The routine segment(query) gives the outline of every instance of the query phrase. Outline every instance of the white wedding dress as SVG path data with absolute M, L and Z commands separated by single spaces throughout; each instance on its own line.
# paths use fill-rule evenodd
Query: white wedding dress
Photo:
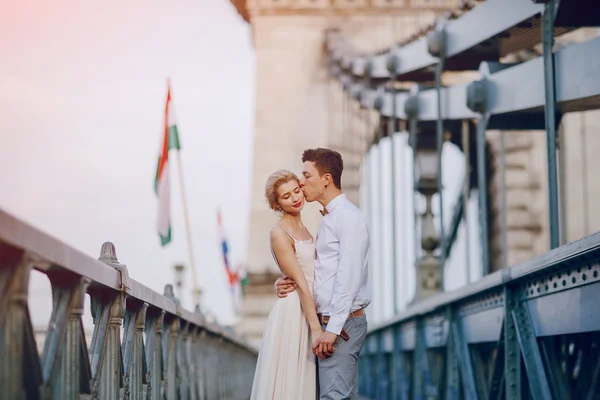
M 316 358 L 312 353 L 312 344 L 309 325 L 302 310 L 298 292 L 294 291 L 285 298 L 278 299 L 268 317 L 262 339 L 252 389 L 251 400 L 315 400 L 317 396 L 317 381 Z M 299 265 L 304 273 L 309 287 L 312 291 L 314 280 L 315 246 L 313 240 L 299 241 L 294 238 L 286 231 L 295 243 L 296 255 Z M 271 248 L 276 264 L 277 260 Z

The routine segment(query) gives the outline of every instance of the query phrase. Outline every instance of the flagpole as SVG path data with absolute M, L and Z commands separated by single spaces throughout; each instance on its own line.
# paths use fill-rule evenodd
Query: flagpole
M 190 261 L 192 273 L 193 287 L 195 306 L 200 306 L 200 294 L 198 286 L 197 277 L 197 273 L 193 249 L 192 242 L 191 230 L 184 183 L 182 165 L 180 152 L 181 150 L 176 151 L 176 155 L 178 166 L 179 181 L 180 181 L 182 199 L 187 238 Z

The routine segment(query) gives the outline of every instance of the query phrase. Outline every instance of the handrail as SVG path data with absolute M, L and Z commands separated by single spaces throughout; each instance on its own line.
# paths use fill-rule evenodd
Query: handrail
M 600 328 L 600 231 L 580 240 L 560 247 L 530 261 L 489 275 L 479 281 L 455 291 L 441 294 L 414 305 L 400 315 L 369 329 L 366 344 L 359 361 L 360 392 L 370 398 L 407 398 L 407 392 L 429 393 L 433 397 L 474 398 L 521 398 L 521 384 L 534 393 L 533 398 L 545 399 L 554 398 L 549 392 L 556 393 L 556 398 L 568 398 L 567 392 L 576 398 L 592 398 L 597 380 L 586 377 L 574 382 L 569 379 L 579 370 L 591 370 L 598 362 L 597 353 L 587 353 L 597 345 Z
M 146 303 L 151 307 L 162 309 L 167 313 L 185 320 L 214 334 L 221 335 L 228 340 L 242 347 L 252 348 L 245 339 L 232 335 L 216 324 L 205 321 L 203 314 L 184 309 L 173 299 L 160 294 L 128 276 L 123 287 L 121 281 L 121 273 L 103 262 L 95 259 L 65 244 L 53 237 L 7 213 L 0 208 L 0 241 L 20 249 L 26 252 L 26 256 L 39 272 L 48 273 L 63 272 L 75 274 L 90 280 L 90 288 L 98 286 L 125 293 L 128 297 Z
M 548 252 L 524 263 L 492 273 L 478 281 L 454 291 L 445 292 L 427 299 L 410 307 L 395 317 L 369 328 L 369 333 L 374 333 L 392 325 L 402 323 L 416 317 L 434 313 L 440 309 L 451 304 L 465 301 L 472 297 L 487 291 L 524 280 L 535 278 L 540 274 L 546 274 L 578 266 L 600 261 L 600 231 L 591 235 Z M 589 279 L 590 284 L 594 279 Z
M 0 339 L 0 367 L 0 398 L 40 398 L 46 392 L 54 393 L 54 398 L 78 398 L 81 393 L 91 393 L 93 398 L 118 399 L 124 389 L 126 398 L 161 398 L 163 391 L 168 398 L 175 398 L 176 393 L 199 399 L 226 398 L 246 398 L 251 389 L 257 352 L 247 341 L 229 329 L 207 321 L 199 311 L 193 312 L 183 309 L 168 284 L 163 296 L 128 276 L 127 267 L 119 262 L 114 245 L 108 242 L 102 245 L 100 259 L 94 259 L 0 209 Z M 29 320 L 27 290 L 31 268 L 47 275 L 52 286 L 53 310 L 46 334 L 43 354 L 38 355 L 33 337 L 34 331 Z M 91 343 L 87 347 L 81 318 L 85 293 L 90 295 L 94 329 Z M 124 328 L 121 342 L 121 324 Z

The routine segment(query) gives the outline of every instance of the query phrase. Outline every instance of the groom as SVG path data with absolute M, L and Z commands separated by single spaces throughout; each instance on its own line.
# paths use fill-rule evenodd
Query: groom
M 341 155 L 333 150 L 319 148 L 304 151 L 302 159 L 304 165 L 300 185 L 308 202 L 318 201 L 324 208 L 323 217 L 316 239 L 314 294 L 315 304 L 324 332 L 316 341 L 313 347 L 313 353 L 318 356 L 320 399 L 358 399 L 358 371 L 357 360 L 366 338 L 367 324 L 364 308 L 370 304 L 371 298 L 368 276 L 369 233 L 366 219 L 361 210 L 351 203 L 341 191 L 341 181 L 343 162 Z M 294 282 L 286 278 L 279 278 L 276 284 L 278 297 L 285 297 L 294 290 Z

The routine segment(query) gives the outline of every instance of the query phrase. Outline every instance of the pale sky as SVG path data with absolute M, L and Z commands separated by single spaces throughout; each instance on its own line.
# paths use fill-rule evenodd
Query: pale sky
M 245 259 L 251 175 L 254 98 L 254 56 L 249 27 L 238 15 L 228 0 L 128 1 L 123 2 L 0 0 L 0 55 L 0 96 L 0 207 L 97 259 L 102 242 L 114 241 L 120 261 L 127 264 L 130 276 L 162 293 L 165 284 L 173 282 L 173 264 L 183 262 L 189 266 L 179 184 L 175 166 L 171 170 L 173 243 L 161 249 L 156 228 L 157 201 L 153 189 L 166 92 L 166 77 L 172 78 L 173 103 L 179 124 L 186 189 L 192 226 L 193 243 L 206 305 L 225 324 L 233 320 L 232 306 L 222 263 L 216 225 L 216 209 L 221 206 L 234 264 Z M 33 325 L 45 325 L 48 317 L 48 283 L 36 276 L 31 286 Z M 189 295 L 183 305 L 192 306 Z

